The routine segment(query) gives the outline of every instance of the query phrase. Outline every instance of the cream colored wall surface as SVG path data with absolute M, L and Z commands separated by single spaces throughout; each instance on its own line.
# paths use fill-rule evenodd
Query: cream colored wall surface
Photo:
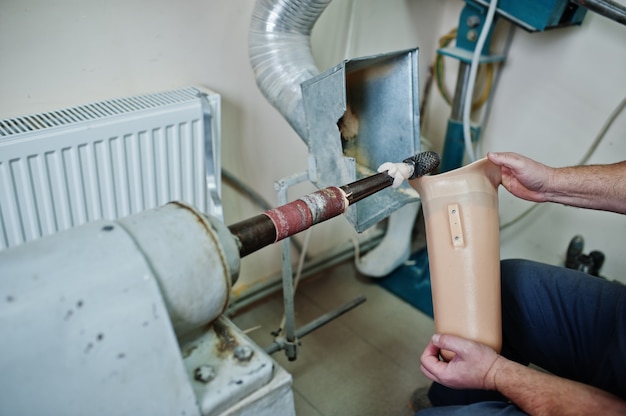
M 307 148 L 286 122 L 258 91 L 248 59 L 247 33 L 254 0 L 191 0 L 182 2 L 135 0 L 92 1 L 5 0 L 0 6 L 0 52 L 3 56 L 0 81 L 0 118 L 35 113 L 104 99 L 165 90 L 193 84 L 207 86 L 222 95 L 222 165 L 261 194 L 273 205 L 277 204 L 274 181 L 306 170 Z M 424 14 L 420 15 L 431 27 L 439 16 L 435 2 L 394 0 L 381 7 L 381 2 L 367 1 L 335 0 L 324 13 L 313 33 L 314 52 L 321 71 L 337 64 L 352 51 L 352 56 L 372 54 L 411 47 L 421 44 L 432 45 L 435 33 L 420 33 L 429 39 L 419 43 L 417 28 L 410 17 L 419 2 L 435 12 L 435 19 Z M 239 286 L 243 290 L 247 283 L 279 272 L 281 259 L 280 245 L 275 245 L 244 258 Z M 347 240 L 355 233 L 344 218 L 336 218 L 313 228 L 310 247 L 312 256 Z M 257 214 L 262 210 L 224 185 L 225 224 L 230 224 Z M 290 200 L 314 190 L 313 186 L 304 184 L 290 190 Z M 350 35 L 347 25 L 352 16 L 353 31 Z
M 162 0 L 5 0 L 0 5 L 0 118 L 50 110 L 98 100 L 165 90 L 193 84 L 207 86 L 222 95 L 222 165 L 264 196 L 272 205 L 277 204 L 273 182 L 306 169 L 306 146 L 258 91 L 248 60 L 247 31 L 254 0 L 189 0 L 177 2 Z M 576 163 L 613 107 L 626 93 L 626 28 L 596 16 L 589 16 L 582 26 L 531 35 L 518 29 L 495 98 L 494 105 L 481 150 L 517 150 L 548 164 L 563 165 Z M 312 35 L 313 53 L 321 71 L 338 63 L 343 59 L 420 46 L 420 84 L 422 88 L 440 36 L 456 25 L 458 13 L 464 3 L 459 0 L 334 0 L 321 17 Z M 607 253 L 606 275 L 616 276 L 626 270 L 626 259 L 622 254 L 626 217 L 554 206 L 546 207 L 502 234 L 502 257 L 527 257 L 558 264 L 570 238 L 577 233 L 585 234 L 589 248 L 600 249 Z M 280 269 L 280 247 L 269 247 L 244 259 L 242 281 L 247 282 L 274 274 Z M 310 248 L 313 255 L 348 239 L 354 232 L 342 217 L 313 228 Z M 440 151 L 449 109 L 434 90 L 422 131 Z M 591 161 L 598 162 L 626 159 L 625 143 L 626 117 L 620 116 Z M 223 192 L 226 224 L 255 215 L 261 210 L 225 186 Z M 501 215 L 506 221 L 522 210 L 526 205 L 502 194 Z M 290 191 L 291 199 L 313 190 L 311 185 L 301 185 Z M 454 86 L 454 63 L 449 63 L 448 86 Z

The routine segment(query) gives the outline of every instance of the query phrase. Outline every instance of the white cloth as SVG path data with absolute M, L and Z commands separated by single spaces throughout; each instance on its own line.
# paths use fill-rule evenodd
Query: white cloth
M 414 167 L 408 164 L 400 162 L 400 163 L 385 162 L 378 167 L 377 171 L 382 172 L 387 171 L 388 174 L 394 178 L 392 188 L 397 188 L 406 180 L 413 174 Z

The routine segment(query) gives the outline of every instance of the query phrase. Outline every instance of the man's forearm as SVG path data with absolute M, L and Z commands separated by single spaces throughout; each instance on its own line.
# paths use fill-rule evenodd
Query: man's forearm
M 551 181 L 547 195 L 549 201 L 578 207 L 610 211 L 626 214 L 626 161 L 613 164 L 581 166 L 554 169 L 554 174 Z
M 597 388 L 538 371 L 509 360 L 500 356 L 490 371 L 489 377 L 490 387 L 498 391 L 508 398 L 525 412 L 532 416 L 551 415 L 626 415 L 626 402 L 611 394 Z

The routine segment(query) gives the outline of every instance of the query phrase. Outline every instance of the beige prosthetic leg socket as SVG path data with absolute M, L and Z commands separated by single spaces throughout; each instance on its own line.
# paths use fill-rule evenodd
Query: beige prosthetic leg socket
M 441 174 L 421 177 L 410 182 L 420 195 L 426 226 L 426 235 L 430 268 L 435 327 L 437 333 L 453 334 L 485 344 L 500 352 L 502 343 L 498 203 L 497 189 L 501 181 L 500 168 L 485 158 L 461 168 Z M 448 361 L 454 356 L 450 351 L 441 351 L 442 357 Z

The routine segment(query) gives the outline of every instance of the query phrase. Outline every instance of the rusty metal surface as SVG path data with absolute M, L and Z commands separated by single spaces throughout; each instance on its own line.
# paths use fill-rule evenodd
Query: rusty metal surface
M 258 346 L 252 342 L 231 322 L 222 315 L 210 326 L 205 327 L 201 333 L 188 342 L 181 345 L 181 350 L 185 351 L 184 360 L 184 365 L 202 414 L 207 415 L 221 415 L 228 409 L 246 399 L 271 381 L 275 371 L 274 364 L 271 358 Z M 271 414 L 291 414 L 275 411 Z
M 232 353 L 239 343 L 235 338 L 231 332 L 228 326 L 223 323 L 222 321 L 218 320 L 213 325 L 213 330 L 217 337 L 218 341 L 215 346 L 216 352 L 223 355 L 225 353 L 230 352 Z

